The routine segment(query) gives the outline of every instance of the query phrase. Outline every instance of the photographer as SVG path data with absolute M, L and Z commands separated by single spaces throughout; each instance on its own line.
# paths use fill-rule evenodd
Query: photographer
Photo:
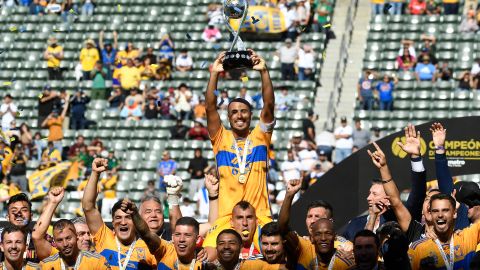
M 86 96 L 86 95 L 83 90 L 81 90 L 76 92 L 74 96 L 70 99 L 71 111 L 71 128 L 76 130 L 85 129 L 86 127 L 86 122 L 85 113 L 87 109 L 87 105 L 90 101 L 90 97 Z

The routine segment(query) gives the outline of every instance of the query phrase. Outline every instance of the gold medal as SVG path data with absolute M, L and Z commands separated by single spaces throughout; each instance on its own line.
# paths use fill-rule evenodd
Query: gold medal
M 242 173 L 239 177 L 239 179 L 238 179 L 241 184 L 244 184 L 246 181 L 246 176 L 243 174 Z

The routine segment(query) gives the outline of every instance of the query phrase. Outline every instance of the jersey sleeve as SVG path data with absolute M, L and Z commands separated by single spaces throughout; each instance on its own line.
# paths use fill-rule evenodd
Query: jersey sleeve
M 105 249 L 105 246 L 108 240 L 106 239 L 110 237 L 113 238 L 113 232 L 103 223 L 102 227 L 97 231 L 95 235 L 93 235 L 93 239 L 95 243 L 95 250 L 99 253 Z
M 214 153 L 218 153 L 218 149 L 220 144 L 221 139 L 223 136 L 225 132 L 225 127 L 221 124 L 219 129 L 216 134 L 212 137 L 210 138 L 211 140 L 212 145 Z
M 161 238 L 161 242 L 159 248 L 152 254 L 155 258 L 158 264 L 161 261 L 171 257 L 175 255 L 175 252 L 174 245 L 162 239 Z

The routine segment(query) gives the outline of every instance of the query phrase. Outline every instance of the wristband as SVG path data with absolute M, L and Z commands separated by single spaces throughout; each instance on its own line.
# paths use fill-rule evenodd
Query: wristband
M 218 194 L 214 196 L 208 196 L 209 201 L 213 201 L 218 199 L 219 195 L 218 197 Z
M 434 150 L 445 150 L 444 146 L 438 146 L 434 148 L 436 149 Z
M 382 180 L 384 179 L 381 180 L 383 184 L 385 184 L 390 182 L 394 179 L 391 178 L 387 180 Z
M 173 206 L 177 206 L 179 205 L 179 201 L 180 197 L 179 195 L 168 195 L 167 197 L 167 201 L 170 209 Z

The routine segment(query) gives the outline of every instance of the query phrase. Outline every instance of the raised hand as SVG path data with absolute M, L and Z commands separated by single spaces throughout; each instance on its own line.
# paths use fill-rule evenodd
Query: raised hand
M 404 145 L 402 142 L 397 142 L 397 146 L 398 144 L 402 149 L 402 150 L 411 155 L 421 156 L 421 140 L 420 131 L 416 132 L 415 127 L 414 125 L 410 124 L 408 124 L 408 126 L 404 128 L 406 140 Z
M 372 153 L 370 150 L 367 150 L 367 151 L 371 158 L 373 163 L 376 167 L 380 169 L 386 165 L 386 159 L 385 155 L 378 145 L 377 145 L 374 141 L 373 144 L 376 149 L 377 150 Z
M 266 65 L 265 60 L 261 57 L 254 51 L 252 49 L 248 49 L 248 50 L 251 54 L 251 57 L 253 65 L 253 70 L 256 70 L 261 71 L 266 70 Z
M 217 57 L 213 63 L 212 66 L 211 72 L 214 72 L 219 73 L 224 71 L 223 66 L 223 61 L 225 57 L 226 52 L 221 52 Z
M 389 197 L 387 196 L 385 196 L 373 201 L 373 205 L 370 207 L 369 208 L 369 214 L 377 216 L 383 214 L 388 208 L 390 204 Z
M 166 186 L 167 195 L 175 195 L 179 196 L 183 186 L 183 182 L 181 178 L 179 176 L 171 175 L 166 175 L 164 178 L 164 182 L 166 183 L 167 187 Z
M 295 180 L 291 180 L 287 181 L 287 185 L 286 194 L 293 196 L 294 195 L 300 190 L 301 186 L 301 180 L 297 179 Z
M 134 202 L 130 201 L 130 200 L 126 198 L 122 200 L 121 207 L 120 209 L 127 214 L 131 215 L 138 212 L 138 210 Z
M 63 187 L 58 187 L 58 186 L 56 187 L 52 187 L 48 193 L 48 198 L 49 202 L 57 205 L 61 202 L 64 196 L 65 192 Z
M 105 172 L 108 168 L 108 160 L 103 158 L 95 158 L 93 162 L 92 163 L 92 171 L 93 171 L 100 174 L 100 173 Z
M 205 177 L 205 187 L 207 188 L 209 196 L 214 197 L 218 195 L 219 191 L 219 180 L 214 176 L 210 174 L 206 174 Z
M 444 147 L 444 145 L 446 137 L 446 129 L 441 125 L 443 124 L 439 123 L 435 122 L 437 123 L 433 123 L 430 129 L 430 130 L 432 133 L 432 137 L 435 147 Z

